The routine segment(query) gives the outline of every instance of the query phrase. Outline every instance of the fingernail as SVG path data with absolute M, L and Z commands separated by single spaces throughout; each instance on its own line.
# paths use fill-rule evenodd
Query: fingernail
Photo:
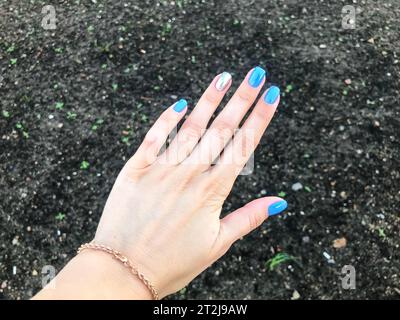
M 278 98 L 280 94 L 280 90 L 279 88 L 275 86 L 271 86 L 268 91 L 264 98 L 264 101 L 268 104 L 274 104 L 277 99 Z
M 184 99 L 180 99 L 174 106 L 174 108 L 173 106 L 174 111 L 178 112 L 182 112 L 185 108 L 187 105 L 187 101 Z
M 227 72 L 223 72 L 220 76 L 215 85 L 216 89 L 219 91 L 223 91 L 229 83 L 232 78 L 231 74 Z
M 257 66 L 253 71 L 249 79 L 249 83 L 253 88 L 257 88 L 262 82 L 264 78 L 266 73 L 265 70 L 260 67 Z
M 268 208 L 268 216 L 272 216 L 276 215 L 280 213 L 286 209 L 288 205 L 286 201 L 285 200 L 281 200 L 271 204 Z

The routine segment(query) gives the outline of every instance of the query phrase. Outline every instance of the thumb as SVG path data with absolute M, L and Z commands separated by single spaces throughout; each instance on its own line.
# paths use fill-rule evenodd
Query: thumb
M 266 197 L 254 200 L 242 207 L 229 214 L 220 221 L 221 225 L 220 230 L 222 231 L 220 234 L 222 238 L 221 242 L 228 245 L 249 233 L 259 226 L 269 217 L 280 213 L 287 208 L 287 202 L 279 197 Z

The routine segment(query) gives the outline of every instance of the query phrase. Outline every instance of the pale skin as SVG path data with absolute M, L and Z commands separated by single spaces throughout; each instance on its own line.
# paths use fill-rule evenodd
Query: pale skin
M 162 298 L 181 289 L 223 255 L 238 240 L 262 224 L 268 218 L 268 207 L 281 199 L 277 197 L 264 197 L 255 200 L 221 218 L 221 209 L 238 175 L 259 143 L 279 104 L 279 96 L 271 105 L 264 100 L 267 90 L 257 99 L 264 85 L 265 77 L 256 88 L 249 84 L 250 70 L 245 79 L 214 121 L 209 121 L 231 85 L 231 79 L 222 90 L 216 85 L 221 75 L 215 77 L 183 124 L 177 135 L 165 150 L 161 150 L 170 132 L 183 118 L 188 108 L 178 112 L 172 106 L 165 110 L 151 128 L 133 157 L 123 167 L 113 187 L 106 204 L 93 241 L 113 248 L 123 253 L 152 283 Z M 152 299 L 152 295 L 146 286 L 121 263 L 107 253 L 88 248 L 74 257 L 59 273 L 51 286 L 45 287 L 33 299 Z M 254 107 L 238 132 L 233 133 L 255 102 Z

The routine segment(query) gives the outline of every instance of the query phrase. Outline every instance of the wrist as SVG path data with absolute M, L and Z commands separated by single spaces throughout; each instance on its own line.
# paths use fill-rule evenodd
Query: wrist
M 83 251 L 72 259 L 61 271 L 55 279 L 55 289 L 44 289 L 34 298 L 53 299 L 142 299 L 152 299 L 151 293 L 144 283 L 135 275 L 122 263 L 114 258 L 108 253 L 97 250 L 92 250 L 88 249 Z

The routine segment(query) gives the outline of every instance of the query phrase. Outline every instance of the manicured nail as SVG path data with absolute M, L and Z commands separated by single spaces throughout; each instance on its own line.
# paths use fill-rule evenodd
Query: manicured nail
M 278 98 L 280 94 L 280 90 L 279 88 L 275 86 L 271 86 L 268 91 L 264 98 L 264 101 L 268 104 L 274 104 L 277 99 Z
M 249 79 L 249 83 L 253 88 L 257 88 L 262 82 L 264 78 L 266 73 L 265 70 L 260 67 L 255 67 Z
M 223 72 L 220 76 L 215 85 L 216 89 L 219 91 L 223 91 L 229 83 L 232 78 L 231 74 L 227 72 Z
M 174 108 L 173 106 L 174 111 L 178 112 L 182 112 L 185 108 L 187 105 L 187 101 L 184 99 L 180 99 L 174 106 Z
M 286 201 L 285 200 L 281 200 L 271 204 L 268 208 L 268 216 L 272 216 L 276 215 L 280 213 L 286 209 L 288 205 Z

